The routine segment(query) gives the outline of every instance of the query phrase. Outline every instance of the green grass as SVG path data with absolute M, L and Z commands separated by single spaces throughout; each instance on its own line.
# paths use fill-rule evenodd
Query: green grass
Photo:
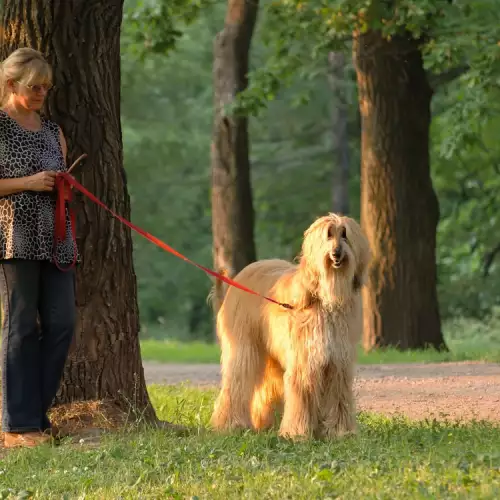
M 143 361 L 155 361 L 165 363 L 219 363 L 220 351 L 218 344 L 211 344 L 200 342 L 188 342 L 152 340 L 141 340 L 141 353 Z
M 421 350 L 404 352 L 393 349 L 380 350 L 375 352 L 365 353 L 360 347 L 358 359 L 359 364 L 436 362 L 469 361 L 500 362 L 500 309 L 488 321 L 481 321 L 459 318 L 445 322 L 443 328 L 445 340 L 450 350 L 449 352 L 438 352 L 434 350 Z M 160 340 L 168 333 L 156 327 L 150 329 L 153 338 L 141 340 L 142 357 L 144 361 L 153 361 L 167 363 L 219 363 L 220 355 L 220 349 L 216 343 L 212 344 L 201 342 L 184 342 L 169 340 Z
M 163 431 L 148 430 L 105 437 L 98 448 L 65 444 L 57 448 L 43 447 L 37 449 L 9 452 L 0 463 L 0 498 L 69 498 L 102 499 L 198 498 L 299 499 L 335 498 L 350 499 L 489 499 L 500 498 L 500 429 L 484 423 L 465 425 L 431 422 L 417 423 L 367 414 L 360 415 L 358 436 L 329 443 L 315 441 L 294 443 L 278 438 L 275 432 L 221 436 L 203 431 L 210 415 L 214 393 L 190 388 L 153 386 L 149 389 L 160 416 L 193 426 L 193 433 L 187 437 L 177 437 Z
M 439 362 L 476 360 L 481 361 L 500 362 L 500 344 L 488 341 L 468 341 L 449 339 L 448 344 L 451 352 L 438 352 L 434 350 L 427 350 L 403 352 L 392 349 L 380 350 L 376 352 L 365 353 L 359 348 L 358 363 L 363 364 L 396 363 Z M 153 361 L 165 363 L 219 363 L 220 351 L 218 344 L 209 344 L 200 342 L 184 343 L 176 341 L 148 340 L 141 341 L 142 361 Z

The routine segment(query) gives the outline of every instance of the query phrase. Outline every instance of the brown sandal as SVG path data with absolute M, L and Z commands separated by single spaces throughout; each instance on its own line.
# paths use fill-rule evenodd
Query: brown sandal
M 22 433 L 10 432 L 4 432 L 4 444 L 5 448 L 26 447 L 35 447 L 39 445 L 51 442 L 52 440 L 51 436 L 49 436 L 40 432 L 26 432 Z

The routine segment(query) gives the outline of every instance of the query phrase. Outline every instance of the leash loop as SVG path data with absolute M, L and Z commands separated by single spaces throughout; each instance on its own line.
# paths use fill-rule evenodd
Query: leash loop
M 59 270 L 66 272 L 74 268 L 76 264 L 77 258 L 76 232 L 75 217 L 74 212 L 69 205 L 72 199 L 72 192 L 66 178 L 59 174 L 55 178 L 56 197 L 55 218 L 53 248 L 53 262 Z M 73 261 L 68 267 L 64 268 L 57 262 L 57 247 L 58 243 L 64 242 L 66 238 L 66 208 L 68 208 L 71 223 L 73 252 Z
M 57 195 L 55 229 L 54 241 L 64 241 L 66 234 L 66 214 L 65 210 L 67 201 L 71 201 L 72 197 L 71 187 L 77 190 L 96 204 L 105 210 L 122 223 L 165 251 L 204 271 L 206 273 L 230 285 L 248 293 L 258 296 L 268 301 L 287 309 L 294 309 L 290 304 L 282 303 L 270 297 L 265 296 L 227 277 L 191 260 L 164 242 L 116 213 L 95 196 L 66 172 L 59 172 L 56 177 L 56 183 Z M 77 255 L 74 216 L 72 209 L 68 206 L 72 223 L 72 235 L 74 246 L 74 260 L 68 270 L 75 266 Z M 56 261 L 56 265 L 60 268 Z

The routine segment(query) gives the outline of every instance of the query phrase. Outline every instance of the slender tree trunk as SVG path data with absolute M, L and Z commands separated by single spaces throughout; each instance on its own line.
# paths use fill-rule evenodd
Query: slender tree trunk
M 225 270 L 231 277 L 256 259 L 254 237 L 254 213 L 251 186 L 249 154 L 248 120 L 246 116 L 226 114 L 225 107 L 233 102 L 236 96 L 247 87 L 249 53 L 258 10 L 258 0 L 228 0 L 228 6 L 223 30 L 217 35 L 214 45 L 214 111 L 213 134 L 211 150 L 212 178 L 212 220 L 214 265 L 216 270 Z M 223 283 L 217 282 L 215 291 L 214 306 L 217 312 L 223 296 Z
M 89 154 L 85 164 L 75 172 L 75 177 L 107 205 L 126 218 L 130 218 L 130 204 L 123 165 L 120 114 L 120 34 L 123 0 L 104 0 L 100 2 L 85 0 L 5 0 L 2 21 L 4 36 L 2 51 L 4 57 L 19 46 L 30 46 L 43 52 L 53 66 L 55 87 L 49 97 L 46 110 L 48 116 L 60 125 L 68 141 L 68 164 L 83 152 Z M 77 273 L 77 295 L 78 319 L 75 337 L 57 402 L 109 398 L 138 409 L 145 417 L 155 418 L 146 389 L 139 344 L 139 325 L 136 282 L 132 257 L 131 232 L 90 201 L 77 197 L 77 239 L 83 258 Z
M 391 41 L 384 40 L 378 32 L 369 32 L 354 39 L 354 54 L 359 92 L 359 103 L 362 120 L 361 219 L 374 253 L 374 262 L 367 286 L 364 290 L 364 345 L 366 349 L 385 346 L 395 346 L 402 349 L 430 347 L 446 349 L 441 329 L 436 286 L 437 275 L 435 254 L 437 225 L 439 217 L 438 201 L 431 182 L 429 152 L 430 105 L 432 96 L 417 43 L 403 36 L 393 37 Z
M 348 111 L 347 94 L 345 90 L 345 70 L 346 64 L 344 52 L 330 52 L 328 57 L 330 70 L 329 78 L 333 104 L 332 107 L 332 135 L 333 143 L 334 165 L 332 193 L 332 208 L 334 212 L 349 215 L 349 180 L 350 176 L 349 159 L 349 144 L 347 132 Z

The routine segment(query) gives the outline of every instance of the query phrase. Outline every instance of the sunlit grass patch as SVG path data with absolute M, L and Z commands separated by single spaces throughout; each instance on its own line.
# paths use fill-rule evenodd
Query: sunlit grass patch
M 178 437 L 168 432 L 148 428 L 141 431 L 126 431 L 105 435 L 97 449 L 81 444 L 64 444 L 57 448 L 44 447 L 7 453 L 0 465 L 0 498 L 89 498 L 96 499 L 119 498 L 250 498 L 341 498 L 345 499 L 374 498 L 402 499 L 427 498 L 500 498 L 500 429 L 488 423 L 455 424 L 432 421 L 412 422 L 405 418 L 391 418 L 363 413 L 359 417 L 359 432 L 357 436 L 328 443 L 316 441 L 295 443 L 279 438 L 274 431 L 258 434 L 250 432 L 221 436 L 206 430 L 215 393 L 181 386 L 170 387 L 150 386 L 151 397 L 160 417 L 189 425 L 193 429 L 189 437 Z

